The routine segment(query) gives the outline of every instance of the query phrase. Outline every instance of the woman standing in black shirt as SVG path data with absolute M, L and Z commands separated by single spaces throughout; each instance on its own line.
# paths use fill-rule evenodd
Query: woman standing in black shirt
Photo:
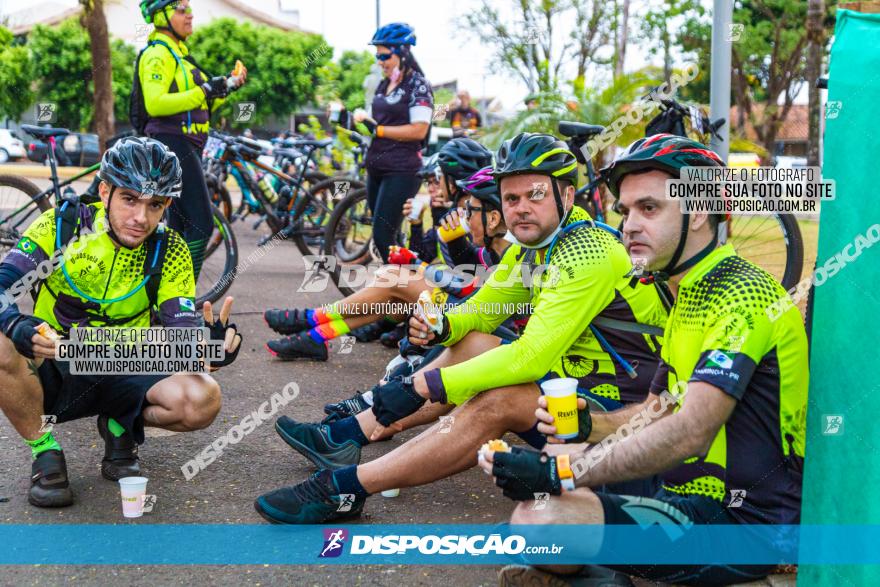
M 355 120 L 364 123 L 374 135 L 366 157 L 368 201 L 373 217 L 373 240 L 383 261 L 387 261 L 390 246 L 395 244 L 402 218 L 402 205 L 417 193 L 421 184 L 418 175 L 422 162 L 421 151 L 428 133 L 433 113 L 433 95 L 431 87 L 411 52 L 416 40 L 413 28 L 405 23 L 393 23 L 377 29 L 370 44 L 376 45 L 376 57 L 384 75 L 372 100 L 372 118 L 367 117 L 363 111 L 355 113 Z

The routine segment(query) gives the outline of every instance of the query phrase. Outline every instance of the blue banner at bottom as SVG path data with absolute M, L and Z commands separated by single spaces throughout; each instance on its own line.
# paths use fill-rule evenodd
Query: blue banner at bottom
M 0 525 L 0 564 L 135 564 L 139 565 L 228 564 L 656 564 L 668 565 L 775 564 L 880 564 L 880 526 L 767 526 L 729 525 L 689 526 L 656 524 L 645 528 L 635 526 L 539 525 L 346 525 L 308 526 L 231 525 Z

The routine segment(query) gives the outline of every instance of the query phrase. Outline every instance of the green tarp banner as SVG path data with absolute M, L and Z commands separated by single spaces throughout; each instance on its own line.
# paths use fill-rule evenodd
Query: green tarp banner
M 869 246 L 880 237 L 880 16 L 839 10 L 831 53 L 828 98 L 825 114 L 824 161 L 823 177 L 836 181 L 836 200 L 822 204 L 813 319 L 804 495 L 802 524 L 880 524 L 880 311 L 880 244 Z M 799 571 L 799 585 L 880 585 L 880 567 L 858 566 L 802 567 Z M 840 268 L 832 277 L 835 256 Z M 828 548 L 845 548 L 831 543 Z

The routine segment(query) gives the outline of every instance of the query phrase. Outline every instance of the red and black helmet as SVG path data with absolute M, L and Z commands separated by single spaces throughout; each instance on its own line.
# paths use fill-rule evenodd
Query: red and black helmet
M 619 198 L 619 187 L 622 180 L 627 174 L 643 170 L 654 169 L 665 171 L 678 179 L 682 167 L 699 167 L 726 166 L 719 155 L 702 144 L 689 138 L 663 133 L 640 139 L 631 144 L 623 155 L 602 170 L 604 179 L 615 198 Z

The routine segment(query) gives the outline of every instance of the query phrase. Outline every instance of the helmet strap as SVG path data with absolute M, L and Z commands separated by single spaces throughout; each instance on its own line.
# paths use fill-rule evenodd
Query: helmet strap
M 564 220 L 565 216 L 565 211 L 564 206 L 561 195 L 556 178 L 550 176 L 550 179 L 552 187 L 557 208 L 558 216 L 560 219 L 560 224 L 562 224 Z
M 490 249 L 492 241 L 496 235 L 490 235 L 488 231 L 488 224 L 487 213 L 485 209 L 485 202 L 483 202 L 481 206 L 481 219 L 483 230 L 483 246 Z
M 443 175 L 444 183 L 447 190 L 448 197 L 452 200 L 454 206 L 456 200 L 459 193 L 457 186 L 456 187 L 454 182 L 451 187 L 449 178 L 446 172 L 444 170 Z
M 718 235 L 717 230 L 713 231 L 713 237 L 710 243 L 700 251 L 689 259 L 680 264 L 678 262 L 684 250 L 686 242 L 689 224 L 689 215 L 683 214 L 682 226 L 681 233 L 678 245 L 672 257 L 667 265 L 661 270 L 656 272 L 652 272 L 653 281 L 665 282 L 671 277 L 682 273 L 690 269 L 711 253 L 716 248 L 718 241 Z
M 121 246 L 125 246 L 123 244 L 113 230 L 112 223 L 110 217 L 110 210 L 113 196 L 116 189 L 115 185 L 111 184 L 105 211 L 105 216 L 107 224 L 107 234 L 113 241 Z
M 168 27 L 155 27 L 164 30 L 168 30 L 175 39 L 182 43 L 185 41 L 177 33 L 174 29 L 171 23 L 171 16 L 169 16 L 167 11 L 171 6 L 170 4 L 162 8 L 162 13 L 164 14 Z

